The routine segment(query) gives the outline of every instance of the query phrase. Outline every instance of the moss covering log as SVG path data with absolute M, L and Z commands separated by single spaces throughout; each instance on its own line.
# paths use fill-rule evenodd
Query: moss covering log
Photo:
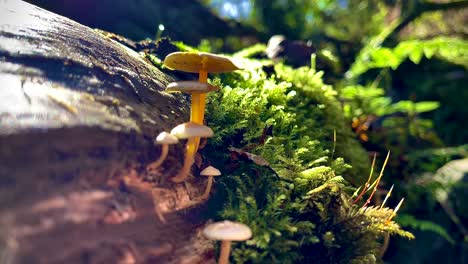
M 221 170 L 223 175 L 218 182 L 210 205 L 216 213 L 215 218 L 243 222 L 253 229 L 253 238 L 246 243 L 234 245 L 232 260 L 236 263 L 379 263 L 386 246 L 384 241 L 391 235 L 398 235 L 412 239 L 413 235 L 403 230 L 392 220 L 393 210 L 372 202 L 368 207 L 362 207 L 368 196 L 354 204 L 351 196 L 355 186 L 363 185 L 369 173 L 369 160 L 367 154 L 358 143 L 350 128 L 344 122 L 343 112 L 335 90 L 322 81 L 323 74 L 310 67 L 293 68 L 280 64 L 272 65 L 271 61 L 245 58 L 263 50 L 258 46 L 238 53 L 238 59 L 243 61 L 247 68 L 242 72 L 228 74 L 213 80 L 214 85 L 224 84 L 220 91 L 209 95 L 207 121 L 216 133 L 204 151 L 208 161 Z

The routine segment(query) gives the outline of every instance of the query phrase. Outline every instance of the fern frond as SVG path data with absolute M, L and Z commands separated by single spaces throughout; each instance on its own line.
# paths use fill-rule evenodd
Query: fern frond
M 416 219 L 414 216 L 406 214 L 401 214 L 397 217 L 396 221 L 402 225 L 403 226 L 409 227 L 423 231 L 428 231 L 433 232 L 439 235 L 445 239 L 450 243 L 454 245 L 455 241 L 443 227 L 433 222 L 425 220 Z

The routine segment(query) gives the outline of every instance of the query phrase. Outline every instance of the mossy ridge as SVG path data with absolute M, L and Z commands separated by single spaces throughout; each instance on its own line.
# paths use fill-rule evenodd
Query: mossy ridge
M 355 139 L 350 129 L 346 124 L 341 107 L 331 86 L 324 84 L 322 80 L 323 73 L 307 67 L 295 69 L 279 64 L 275 66 L 273 75 L 269 77 L 262 69 L 263 63 L 257 60 L 248 60 L 246 64 L 256 65 L 245 71 L 223 76 L 223 80 L 215 79 L 215 85 L 224 86 L 221 92 L 210 95 L 209 100 L 207 122 L 217 132 L 212 142 L 213 146 L 232 145 L 239 147 L 257 143 L 266 129 L 270 130 L 264 143 L 256 147 L 254 153 L 265 157 L 279 173 L 285 169 L 297 172 L 307 169 L 314 165 L 343 163 L 342 166 L 333 166 L 341 172 L 346 167 L 340 158 L 332 159 L 330 151 L 333 147 L 333 134 L 336 130 L 337 137 L 335 157 L 342 157 L 353 166 L 344 178 L 358 185 L 364 182 L 369 166 L 367 154 Z
M 253 230 L 254 238 L 246 243 L 235 245 L 233 260 L 237 263 L 380 263 L 379 253 L 383 234 L 396 234 L 411 238 L 411 234 L 401 230 L 395 222 L 385 223 L 391 209 L 374 208 L 366 212 L 351 204 L 345 190 L 351 186 L 343 178 L 361 185 L 369 167 L 367 155 L 353 137 L 350 130 L 345 125 L 342 109 L 331 86 L 322 83 L 322 73 L 307 67 L 295 69 L 279 64 L 274 67 L 273 74 L 269 77 L 262 67 L 269 62 L 254 60 L 247 60 L 247 70 L 215 79 L 214 83 L 223 87 L 220 92 L 211 94 L 209 98 L 207 121 L 216 133 L 203 153 L 210 161 L 223 170 L 224 175 L 218 185 L 218 197 L 225 199 L 224 206 L 219 213 L 220 217 L 247 223 Z M 262 156 L 271 163 L 271 169 L 240 160 L 231 160 L 226 149 L 231 145 Z M 336 153 L 331 153 L 333 148 L 333 130 L 337 132 Z M 351 171 L 345 160 L 354 166 Z

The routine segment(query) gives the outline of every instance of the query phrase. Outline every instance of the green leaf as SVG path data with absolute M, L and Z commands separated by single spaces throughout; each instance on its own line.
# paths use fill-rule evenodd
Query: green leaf
M 415 104 L 415 109 L 417 113 L 421 113 L 428 112 L 438 109 L 440 105 L 440 103 L 435 101 L 425 101 L 423 102 L 419 102 Z
M 452 63 L 460 65 L 468 69 L 468 41 L 459 38 L 443 37 L 437 37 L 429 40 L 409 40 L 400 42 L 395 48 L 381 47 L 374 47 L 372 42 L 363 48 L 348 72 L 345 75 L 350 79 L 355 78 L 373 68 L 390 68 L 394 69 L 398 68 L 401 63 L 408 59 L 417 64 L 419 63 L 424 56 L 429 59 L 435 56 Z
M 409 54 L 409 58 L 413 63 L 418 64 L 421 60 L 424 54 L 423 53 L 422 49 L 416 49 L 411 53 Z

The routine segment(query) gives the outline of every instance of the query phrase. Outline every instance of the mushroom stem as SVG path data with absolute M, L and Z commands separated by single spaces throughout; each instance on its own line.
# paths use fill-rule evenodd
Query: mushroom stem
M 204 70 L 200 70 L 199 73 L 199 82 L 203 83 L 207 83 L 208 72 Z
M 194 156 L 196 152 L 196 145 L 197 147 L 196 140 L 197 138 L 193 137 L 195 138 L 189 138 L 187 142 L 186 149 L 185 159 L 184 160 L 184 164 L 182 168 L 176 176 L 171 179 L 173 182 L 178 183 L 185 181 L 188 176 L 190 172 L 191 166 L 193 165 L 194 161 Z
M 167 144 L 163 144 L 162 147 L 161 153 L 159 159 L 155 161 L 148 165 L 148 169 L 150 169 L 150 170 L 159 168 L 163 162 L 166 158 L 168 153 L 169 145 Z
M 196 93 L 192 93 L 191 98 L 191 112 L 190 121 L 191 121 L 198 124 L 202 124 L 204 122 L 200 122 L 200 111 L 204 111 L 200 109 L 201 102 L 200 101 L 202 94 L 197 92 Z M 189 140 L 187 143 L 187 150 L 190 149 L 194 149 L 194 154 L 197 152 L 200 139 L 201 138 L 194 138 L 197 140 L 191 141 Z M 189 152 L 188 150 L 187 153 Z
M 220 255 L 218 260 L 218 264 L 228 264 L 229 262 L 229 258 L 231 246 L 231 241 L 227 240 L 223 240 L 221 244 L 221 248 Z
M 199 99 L 197 112 L 196 117 L 196 119 L 192 120 L 194 122 L 199 124 L 203 124 L 204 120 L 205 107 L 206 103 L 206 93 L 199 93 L 198 96 L 198 101 Z M 202 83 L 207 83 L 208 73 L 207 71 L 201 70 L 199 72 L 199 82 Z M 200 142 L 200 138 L 197 138 L 196 143 L 196 147 L 195 152 L 198 151 L 198 147 Z
M 204 118 L 204 114 L 206 102 L 206 93 L 192 93 L 191 100 L 191 114 L 190 121 L 191 121 L 198 124 L 203 124 Z M 207 75 L 208 75 L 207 71 L 200 70 L 199 75 L 199 82 L 202 83 L 207 83 Z M 195 144 L 194 148 L 195 150 L 194 154 L 198 151 L 198 147 L 200 142 L 200 138 L 195 138 L 194 142 L 191 144 Z
M 198 124 L 202 124 L 198 121 L 200 120 L 200 116 L 199 115 L 201 110 L 200 107 L 201 105 L 201 101 L 200 101 L 202 93 L 197 92 L 193 92 L 192 94 L 191 92 L 191 110 L 190 121 L 194 122 Z
M 200 198 L 202 200 L 207 199 L 209 196 L 213 182 L 213 176 L 209 176 L 208 178 L 208 182 L 205 190 L 203 194 Z
M 202 93 L 200 94 L 199 111 L 199 120 L 197 121 L 201 122 L 198 124 L 203 124 L 204 119 L 204 115 L 206 102 L 206 93 Z M 199 82 L 202 83 L 207 83 L 207 79 L 208 75 L 207 71 L 205 71 L 201 70 L 199 73 Z M 196 120 L 195 122 L 197 122 Z

